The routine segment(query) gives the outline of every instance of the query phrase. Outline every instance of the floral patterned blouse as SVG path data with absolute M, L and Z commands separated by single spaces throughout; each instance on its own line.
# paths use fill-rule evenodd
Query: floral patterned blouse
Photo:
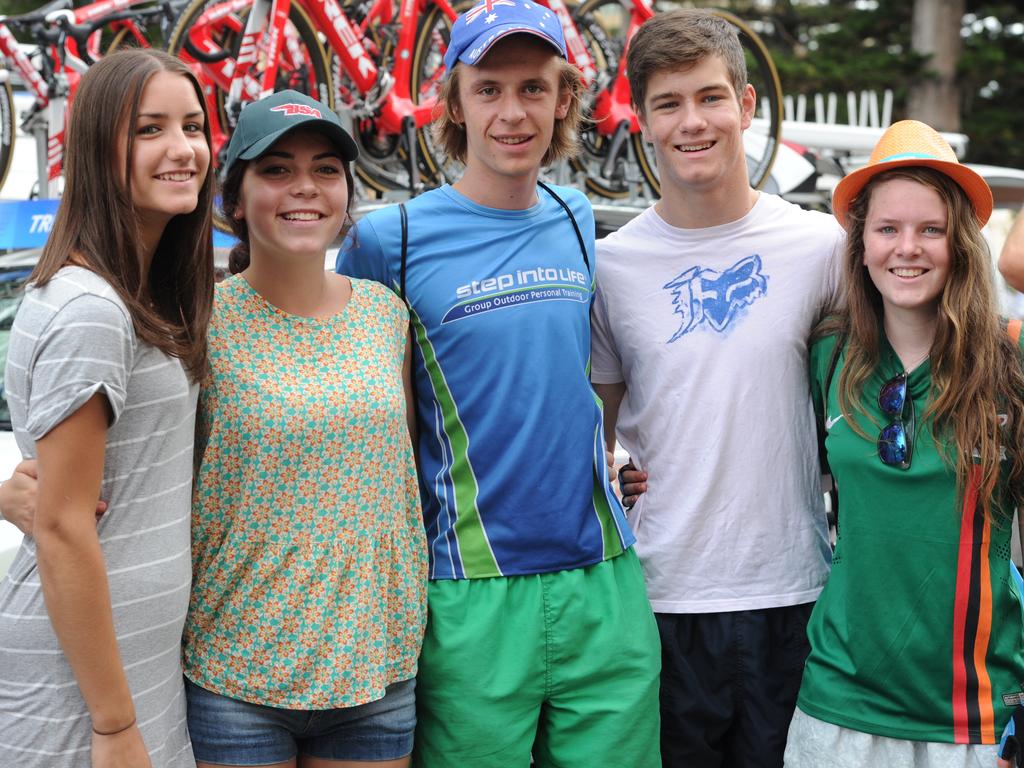
M 395 295 L 377 282 L 353 279 L 351 299 L 342 311 L 326 319 L 313 319 L 288 314 L 270 305 L 238 275 L 218 285 L 209 334 L 211 372 L 202 385 L 197 422 L 197 459 L 192 518 L 193 589 L 183 643 L 185 676 L 208 690 L 253 703 L 285 708 L 314 710 L 354 706 L 381 698 L 387 685 L 414 677 L 426 618 L 427 555 L 401 372 L 408 322 L 407 309 Z

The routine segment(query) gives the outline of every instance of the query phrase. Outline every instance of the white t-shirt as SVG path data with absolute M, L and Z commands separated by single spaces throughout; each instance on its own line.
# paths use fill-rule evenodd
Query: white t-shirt
M 617 438 L 648 476 L 648 490 L 630 513 L 655 612 L 694 613 L 745 610 L 793 605 L 815 600 L 827 576 L 831 557 L 821 489 L 816 436 L 807 374 L 809 333 L 836 291 L 844 232 L 831 216 L 804 210 L 773 195 L 762 194 L 746 216 L 728 224 L 692 230 L 670 227 L 652 207 L 598 244 L 597 295 L 593 314 L 592 382 L 627 384 L 618 419 Z

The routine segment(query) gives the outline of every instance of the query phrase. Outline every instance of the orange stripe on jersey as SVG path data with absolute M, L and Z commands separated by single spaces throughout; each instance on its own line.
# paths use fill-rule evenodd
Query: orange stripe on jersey
M 996 742 L 991 682 L 987 669 L 986 660 L 992 625 L 992 592 L 989 562 L 990 536 L 991 532 L 989 515 L 982 511 L 981 516 L 983 520 L 982 538 L 977 549 L 980 584 L 980 596 L 974 657 L 974 662 L 978 683 L 978 706 L 982 744 L 992 744 Z M 972 470 L 968 491 L 972 497 L 976 497 L 981 468 L 974 466 Z
M 969 734 L 967 703 L 967 672 L 964 651 L 964 642 L 969 600 L 971 565 L 973 549 L 973 529 L 974 501 L 972 496 L 966 495 L 962 517 L 956 581 L 953 630 L 953 656 L 952 661 L 953 681 L 952 700 L 954 735 L 954 742 L 959 744 L 970 743 Z
M 953 664 L 953 692 L 954 742 L 959 743 L 995 743 L 994 712 L 990 677 L 988 673 L 986 660 L 992 625 L 992 587 L 989 567 L 990 523 L 988 515 L 977 507 L 980 468 L 973 467 L 969 479 L 963 504 L 954 611 Z
M 1022 320 L 1018 319 L 1009 320 L 1007 326 L 1007 331 L 1013 341 L 1019 344 L 1022 328 Z

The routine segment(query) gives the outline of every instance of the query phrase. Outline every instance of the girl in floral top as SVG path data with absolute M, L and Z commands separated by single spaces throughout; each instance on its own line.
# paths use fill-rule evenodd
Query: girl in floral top
M 209 336 L 211 374 L 202 384 L 197 422 L 197 466 L 193 510 L 193 592 L 183 643 L 191 738 L 199 765 L 407 766 L 415 723 L 414 678 L 425 618 L 426 553 L 410 432 L 408 318 L 406 308 L 391 291 L 372 281 L 350 279 L 324 271 L 326 249 L 348 222 L 355 145 L 329 108 L 292 90 L 245 107 L 228 149 L 222 208 L 241 242 L 230 256 L 233 275 L 218 287 Z

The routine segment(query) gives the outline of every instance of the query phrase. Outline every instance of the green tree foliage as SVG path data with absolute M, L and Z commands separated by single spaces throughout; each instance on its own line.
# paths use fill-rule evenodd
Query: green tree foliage
M 912 3 L 905 0 L 735 0 L 727 5 L 734 12 L 752 22 L 772 52 L 787 94 L 837 93 L 840 97 L 838 119 L 846 122 L 846 92 L 872 90 L 881 94 L 887 87 L 894 92 L 893 119 L 907 118 L 907 96 L 921 79 L 926 61 L 911 49 Z M 968 161 L 1024 168 L 1024 143 L 1018 139 L 1022 134 L 1024 91 L 1024 17 L 1019 0 L 990 1 L 968 0 L 963 24 L 964 46 L 959 65 L 962 129 L 970 138 Z
M 15 15 L 29 12 L 44 4 L 38 0 L 0 0 L 0 15 Z
M 965 17 L 970 34 L 965 39 L 965 44 L 959 67 L 963 104 L 962 109 L 963 129 L 970 137 L 969 159 L 974 162 L 1024 168 L 1024 51 L 1024 15 L 1018 3 L 982 3 Z

